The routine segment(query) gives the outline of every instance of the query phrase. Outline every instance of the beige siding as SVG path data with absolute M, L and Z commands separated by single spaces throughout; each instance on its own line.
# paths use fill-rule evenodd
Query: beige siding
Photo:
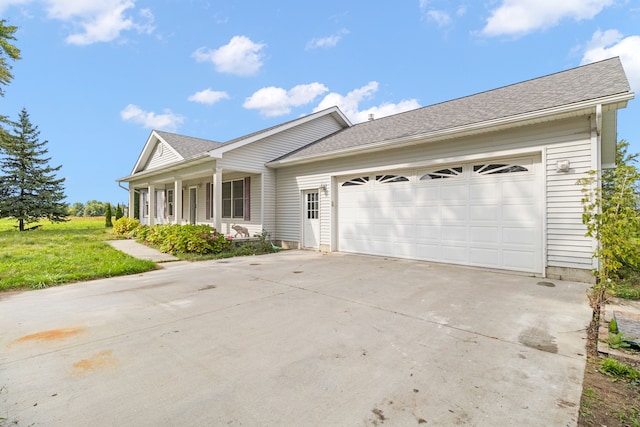
M 582 196 L 581 187 L 576 184 L 577 180 L 586 176 L 586 172 L 591 169 L 591 159 L 590 136 L 587 128 L 583 134 L 577 134 L 575 140 L 568 142 L 548 146 L 547 151 L 547 254 L 548 266 L 587 269 L 592 269 L 592 239 L 585 237 L 586 228 L 582 223 Z M 570 159 L 570 172 L 557 172 L 556 167 L 556 161 Z
M 153 153 L 145 166 L 143 170 L 155 169 L 181 160 L 179 156 L 165 144 L 160 141 L 155 147 Z

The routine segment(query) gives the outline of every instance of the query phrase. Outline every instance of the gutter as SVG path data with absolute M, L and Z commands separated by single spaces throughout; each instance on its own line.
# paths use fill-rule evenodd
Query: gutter
M 585 101 L 567 106 L 557 107 L 511 116 L 444 129 L 429 133 L 425 133 L 375 142 L 341 150 L 327 152 L 296 159 L 285 159 L 269 162 L 266 166 L 275 168 L 312 162 L 356 154 L 362 151 L 383 150 L 387 148 L 439 140 L 471 135 L 521 126 L 530 123 L 535 123 L 554 120 L 578 115 L 582 111 L 589 113 L 594 107 L 601 106 L 601 111 L 612 108 L 625 108 L 627 101 L 634 98 L 634 93 L 624 93 L 594 100 Z
M 164 168 L 157 168 L 153 170 L 144 171 L 139 173 L 134 174 L 115 180 L 120 183 L 124 181 L 127 182 L 131 180 L 137 179 L 145 177 L 152 176 L 156 174 L 164 173 L 180 169 L 186 165 L 191 163 L 195 164 L 204 163 L 210 159 L 209 153 L 205 153 L 200 155 L 175 163 L 168 167 Z

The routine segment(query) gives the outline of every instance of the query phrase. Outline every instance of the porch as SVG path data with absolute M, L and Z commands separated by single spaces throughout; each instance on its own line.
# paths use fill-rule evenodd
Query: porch
M 137 218 L 143 225 L 170 224 L 208 224 L 220 232 L 235 237 L 237 233 L 232 227 L 238 225 L 247 228 L 250 237 L 256 234 L 260 234 L 265 227 L 264 210 L 264 174 L 233 170 L 214 169 L 195 174 L 178 176 L 159 176 L 151 177 L 145 182 L 129 182 L 129 206 L 135 207 L 129 211 L 129 216 Z

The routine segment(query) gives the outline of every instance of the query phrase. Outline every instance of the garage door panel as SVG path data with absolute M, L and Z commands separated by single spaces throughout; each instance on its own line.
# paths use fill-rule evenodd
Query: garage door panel
M 535 183 L 530 183 L 527 179 L 527 181 L 521 179 L 519 180 L 515 180 L 504 182 L 502 182 L 502 192 L 503 198 L 513 200 L 533 200 L 537 199 L 538 188 L 536 187 Z
M 495 222 L 499 221 L 500 217 L 500 206 L 483 204 L 477 205 L 472 204 L 470 207 L 470 217 L 471 221 L 490 221 Z
M 503 221 L 514 222 L 521 224 L 534 224 L 538 222 L 539 214 L 539 208 L 531 203 L 518 205 L 505 205 L 501 206 L 502 215 Z
M 493 180 L 488 180 L 491 182 L 486 182 L 475 184 L 470 184 L 470 191 L 469 195 L 470 200 L 475 201 L 480 200 L 484 202 L 494 202 L 498 200 L 500 193 L 496 187 L 500 184 Z
M 430 170 L 407 171 L 398 175 L 370 174 L 370 181 L 348 187 L 338 187 L 338 250 L 355 252 L 515 270 L 542 273 L 542 184 L 540 163 L 520 159 L 511 163 L 505 160 L 480 162 Z M 402 176 L 403 181 L 394 181 L 394 176 Z
M 442 251 L 441 250 L 441 246 L 438 244 L 416 244 L 416 259 L 426 260 L 437 261 L 441 260 Z
M 440 212 L 441 218 L 443 222 L 449 222 L 462 223 L 467 221 L 467 212 L 468 210 L 466 205 L 457 205 L 459 206 L 452 205 L 440 206 Z
M 531 251 L 516 251 L 508 250 L 503 252 L 503 263 L 504 267 L 508 269 L 530 271 L 534 271 L 536 264 L 536 256 L 532 256 Z
M 440 222 L 441 218 L 440 210 L 438 206 L 431 207 L 415 207 L 415 214 L 416 222 L 420 223 L 421 222 Z
M 484 266 L 491 267 L 498 267 L 500 264 L 500 251 L 496 248 L 471 248 L 470 251 L 470 255 L 471 263 Z
M 469 191 L 468 187 L 459 185 L 443 185 L 440 196 L 440 200 L 451 202 L 459 201 L 462 202 L 467 202 L 469 195 Z
M 470 242 L 473 244 L 495 244 L 500 242 L 501 238 L 501 231 L 499 227 L 471 227 L 470 232 Z
M 418 185 L 415 190 L 414 199 L 415 197 L 415 203 L 417 206 L 428 205 L 433 205 L 436 201 L 441 199 L 440 194 L 440 187 L 435 185 L 426 186 Z
M 436 242 L 440 241 L 442 228 L 438 225 L 419 225 L 415 227 L 415 232 L 416 240 L 420 243 L 431 241 Z
M 443 240 L 451 242 L 457 242 L 466 243 L 467 239 L 467 228 L 464 226 L 452 226 L 445 225 L 441 226 L 442 232 L 441 237 L 442 235 Z
M 463 246 L 442 245 L 442 256 L 441 260 L 452 263 L 462 263 L 460 264 L 468 263 L 467 248 Z

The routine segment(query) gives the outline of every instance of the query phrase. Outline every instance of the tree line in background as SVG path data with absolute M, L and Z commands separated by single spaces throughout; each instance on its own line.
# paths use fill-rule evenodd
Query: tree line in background
M 108 202 L 103 202 L 95 200 L 89 200 L 84 204 L 80 202 L 76 202 L 69 206 L 68 213 L 70 216 L 83 217 L 88 217 L 109 216 L 107 215 L 115 216 L 116 220 L 124 216 L 125 206 L 120 204 L 114 205 Z

